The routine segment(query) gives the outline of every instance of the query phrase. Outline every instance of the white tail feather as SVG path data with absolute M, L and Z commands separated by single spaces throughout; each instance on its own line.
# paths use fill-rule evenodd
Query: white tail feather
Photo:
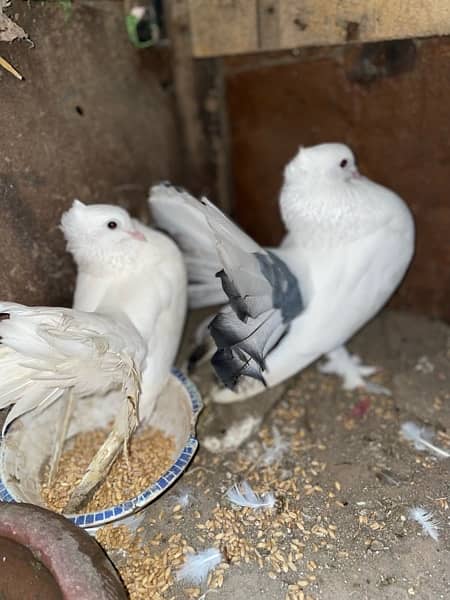
M 160 184 L 151 188 L 149 200 L 150 208 L 156 225 L 171 235 L 183 251 L 188 271 L 188 278 L 190 283 L 188 292 L 190 308 L 199 308 L 223 303 L 227 301 L 220 282 L 215 276 L 222 267 L 218 257 L 213 234 L 205 216 L 199 208 L 200 203 L 184 190 L 180 190 L 170 185 Z
M 112 317 L 95 313 L 84 313 L 70 309 L 31 307 L 10 303 L 0 304 L 0 312 L 8 316 L 0 321 L 0 333 L 2 337 L 2 346 L 0 350 L 0 366 L 5 374 L 0 381 L 0 408 L 14 404 L 4 424 L 3 431 L 15 419 L 35 409 L 43 409 L 61 397 L 66 389 L 72 388 L 78 397 L 97 395 L 101 396 L 114 389 L 123 390 L 125 396 L 137 406 L 140 390 L 140 376 L 138 372 L 142 368 L 147 346 L 127 317 Z

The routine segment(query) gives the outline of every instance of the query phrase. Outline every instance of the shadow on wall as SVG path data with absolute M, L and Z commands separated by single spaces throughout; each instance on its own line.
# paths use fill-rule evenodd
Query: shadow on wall
M 0 54 L 23 74 L 25 81 L 19 81 L 4 69 L 0 70 L 1 103 L 0 110 L 0 129 L 2 133 L 0 164 L 0 250 L 2 258 L 0 273 L 1 298 L 31 304 L 70 304 L 72 295 L 73 267 L 65 252 L 62 235 L 57 228 L 61 214 L 77 196 L 85 202 L 120 203 L 142 218 L 149 218 L 145 198 L 150 184 L 163 179 L 172 179 L 181 183 L 178 127 L 175 111 L 169 48 L 138 50 L 130 43 L 125 26 L 122 1 L 97 0 L 90 3 L 74 3 L 68 16 L 57 2 L 15 2 L 11 7 L 16 20 L 32 38 L 34 47 L 25 42 L 2 43 Z

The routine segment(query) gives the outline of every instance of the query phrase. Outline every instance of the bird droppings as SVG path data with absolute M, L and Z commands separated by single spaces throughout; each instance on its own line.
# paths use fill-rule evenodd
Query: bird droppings
M 175 450 L 175 443 L 173 438 L 154 428 L 147 428 L 131 437 L 129 444 L 128 457 L 122 456 L 117 459 L 103 483 L 83 509 L 83 513 L 101 510 L 120 503 L 137 495 L 154 482 L 172 463 Z M 62 512 L 74 487 L 79 483 L 88 465 L 98 449 L 107 437 L 109 430 L 101 429 L 81 433 L 68 440 L 55 479 L 55 483 L 49 488 L 46 482 L 48 477 L 48 465 L 44 471 L 41 489 L 44 500 L 49 507 L 58 512 Z

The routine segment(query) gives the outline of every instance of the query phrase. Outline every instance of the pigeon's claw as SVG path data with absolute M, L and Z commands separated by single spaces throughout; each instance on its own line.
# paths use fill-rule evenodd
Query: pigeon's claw
M 343 388 L 346 390 L 353 390 L 359 388 L 363 388 L 369 393 L 390 395 L 391 393 L 388 389 L 378 384 L 364 381 L 364 377 L 372 375 L 380 370 L 376 367 L 363 365 L 360 357 L 356 355 L 350 355 L 347 351 L 344 346 L 342 346 L 328 353 L 326 362 L 318 365 L 318 370 L 323 373 L 330 374 L 338 374 L 343 380 Z
M 370 376 L 376 373 L 381 369 L 375 366 L 371 366 L 363 365 L 360 356 L 355 354 L 352 355 L 348 354 L 349 358 L 358 369 L 359 374 L 364 377 L 365 376 Z

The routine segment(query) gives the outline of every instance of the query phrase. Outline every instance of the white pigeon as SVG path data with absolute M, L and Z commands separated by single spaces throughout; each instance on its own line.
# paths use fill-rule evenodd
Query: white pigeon
M 156 225 L 171 234 L 183 250 L 188 270 L 190 306 L 194 308 L 229 302 L 208 326 L 218 348 L 212 362 L 225 387 L 214 389 L 212 400 L 222 403 L 244 400 L 287 379 L 323 355 L 329 360 L 319 369 L 342 376 L 346 390 L 362 386 L 372 392 L 388 392 L 363 378 L 377 370 L 361 364 L 359 358 L 349 354 L 343 345 L 380 310 L 400 283 L 411 261 L 414 249 L 414 224 L 410 211 L 397 194 L 359 174 L 352 151 L 343 144 L 329 143 L 301 149 L 285 169 L 279 208 L 288 233 L 278 248 L 262 249 L 206 199 L 198 201 L 183 190 L 162 184 L 152 188 L 149 201 Z
M 149 227 L 130 217 L 123 208 L 104 205 L 85 205 L 76 199 L 70 210 L 62 216 L 61 226 L 67 242 L 67 249 L 73 255 L 77 268 L 77 276 L 73 307 L 85 311 L 115 311 L 119 308 L 131 321 L 147 343 L 147 356 L 146 367 L 143 373 L 142 394 L 139 407 L 140 419 L 145 420 L 150 417 L 157 398 L 167 381 L 177 353 L 184 325 L 187 303 L 187 276 L 182 254 L 174 242 L 166 235 Z
M 108 207 L 107 212 L 104 205 L 87 205 L 75 200 L 71 209 L 63 215 L 61 224 L 67 243 L 67 249 L 72 253 L 78 269 L 74 301 L 74 308 L 86 311 L 115 311 L 118 307 L 129 318 L 146 342 L 147 348 L 146 364 L 142 374 L 142 391 L 139 402 L 139 418 L 142 423 L 150 418 L 157 400 L 167 381 L 177 353 L 184 325 L 187 303 L 187 275 L 182 254 L 174 242 L 165 235 L 131 218 L 127 212 L 119 207 Z M 123 410 L 117 417 L 111 433 L 94 458 L 80 483 L 72 493 L 67 510 L 74 511 L 97 484 L 104 472 L 108 470 L 116 456 L 137 424 L 132 415 Z M 124 426 L 124 422 L 128 422 L 128 432 Z
M 85 205 L 76 200 L 72 208 L 62 216 L 61 226 L 78 268 L 74 308 L 26 307 L 9 303 L 0 304 L 0 332 L 2 344 L 0 348 L 0 366 L 5 374 L 0 383 L 0 407 L 15 404 L 8 416 L 5 429 L 14 418 L 36 408 L 43 409 L 51 403 L 62 398 L 66 400 L 67 411 L 55 441 L 61 446 L 66 433 L 73 397 L 95 396 L 101 402 L 107 392 L 116 391 L 123 394 L 123 402 L 112 431 L 77 488 L 71 508 L 92 488 L 108 469 L 138 423 L 149 418 L 159 395 L 167 381 L 179 344 L 184 323 L 187 301 L 185 268 L 182 256 L 175 243 L 162 233 L 153 230 L 132 219 L 126 211 L 119 207 L 106 205 Z M 61 450 L 59 446 L 54 463 L 58 461 Z

